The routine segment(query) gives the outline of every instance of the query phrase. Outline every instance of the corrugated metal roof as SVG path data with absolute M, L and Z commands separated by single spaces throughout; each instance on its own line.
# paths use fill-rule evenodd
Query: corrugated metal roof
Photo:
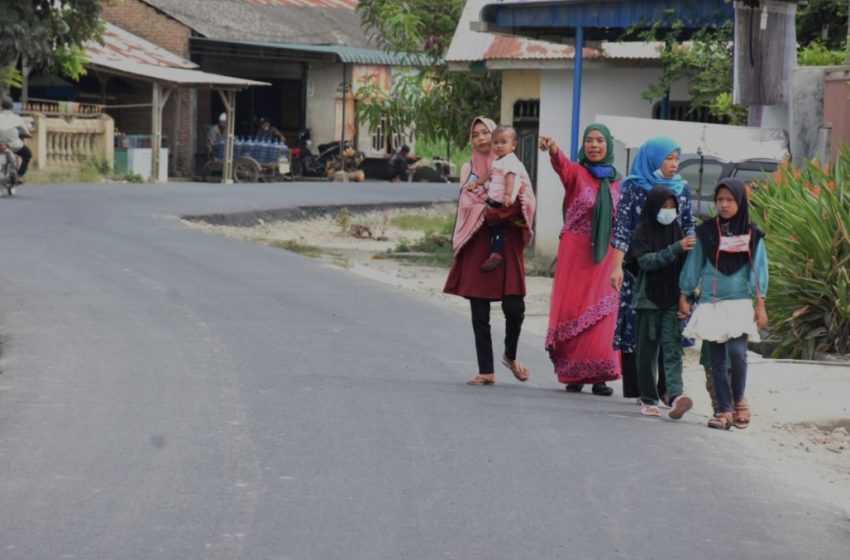
M 217 87 L 241 89 L 246 87 L 270 85 L 266 83 L 198 71 L 196 64 L 162 49 L 154 44 L 112 24 L 107 23 L 102 45 L 93 41 L 87 42 L 84 46 L 87 68 L 103 70 L 110 73 L 174 85 L 188 85 L 196 87 Z
M 197 64 L 178 56 L 117 26 L 107 22 L 103 37 L 104 45 L 89 40 L 85 45 L 85 52 L 88 60 L 94 62 L 103 62 L 114 61 L 118 62 L 133 61 L 144 64 L 180 68 L 196 68 Z
M 332 44 L 356 47 L 373 47 L 361 26 L 359 16 L 355 11 L 357 0 L 141 0 L 183 24 L 200 35 L 207 38 L 241 40 L 249 38 L 259 41 L 300 44 Z
M 268 86 L 268 83 L 214 74 L 191 69 L 150 65 L 128 60 L 121 62 L 113 60 L 107 60 L 96 62 L 90 61 L 87 66 L 96 69 L 102 69 L 114 74 L 127 76 L 150 81 L 154 81 L 172 85 L 190 86 L 204 88 L 242 89 L 252 86 Z
M 310 45 L 256 41 L 232 40 L 219 40 L 196 38 L 192 42 L 201 43 L 221 43 L 278 49 L 290 51 L 331 55 L 344 63 L 396 66 L 427 66 L 431 64 L 431 60 L 423 55 L 391 52 L 378 49 L 352 47 L 339 45 Z
M 565 61 L 574 60 L 575 50 L 573 46 L 544 41 L 473 31 L 470 27 L 471 22 L 477 21 L 481 8 L 492 0 L 468 0 L 445 59 L 450 63 L 463 63 L 497 61 Z M 660 43 L 630 42 L 603 42 L 600 49 L 594 48 L 585 48 L 583 54 L 586 59 L 625 60 L 649 60 L 658 59 Z

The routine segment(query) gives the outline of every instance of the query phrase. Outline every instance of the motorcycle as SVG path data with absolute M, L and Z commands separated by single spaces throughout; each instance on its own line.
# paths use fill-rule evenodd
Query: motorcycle
M 318 145 L 318 153 L 314 153 L 311 148 L 312 143 L 309 129 L 299 133 L 295 146 L 291 151 L 291 176 L 294 181 L 306 177 L 319 177 L 327 179 L 330 172 L 338 170 L 344 167 L 347 171 L 358 167 L 362 162 L 363 156 L 362 152 L 353 151 L 349 140 L 345 140 L 343 147 L 343 165 L 340 164 L 340 141 L 334 141 Z
M 0 189 L 4 190 L 8 196 L 12 196 L 15 192 L 15 188 L 18 183 L 17 163 L 17 159 L 14 153 L 6 144 L 0 142 Z

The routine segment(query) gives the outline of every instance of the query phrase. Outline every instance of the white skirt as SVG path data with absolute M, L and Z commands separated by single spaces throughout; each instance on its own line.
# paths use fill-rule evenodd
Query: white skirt
M 760 342 L 760 338 L 754 315 L 754 308 L 751 300 L 741 299 L 698 304 L 694 310 L 682 334 L 687 338 L 693 338 L 703 341 L 724 343 L 731 339 L 746 335 L 751 342 Z

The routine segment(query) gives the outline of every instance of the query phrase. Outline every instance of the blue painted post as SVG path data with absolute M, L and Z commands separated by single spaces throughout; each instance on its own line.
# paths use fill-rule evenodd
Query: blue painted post
M 575 56 L 573 88 L 572 117 L 572 130 L 570 159 L 577 162 L 579 147 L 579 137 L 581 98 L 582 73 L 583 61 L 584 32 L 582 27 L 576 27 Z

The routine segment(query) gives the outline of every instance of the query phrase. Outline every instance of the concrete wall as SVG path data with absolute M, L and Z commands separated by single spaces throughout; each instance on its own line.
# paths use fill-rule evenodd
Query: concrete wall
M 659 78 L 660 70 L 655 68 L 586 68 L 583 73 L 582 102 L 580 121 L 580 132 L 600 114 L 652 118 L 652 103 L 642 98 L 641 93 Z M 572 87 L 573 71 L 567 70 L 541 70 L 541 80 L 540 135 L 553 137 L 569 157 L 572 117 Z M 558 236 L 563 224 L 562 209 L 564 190 L 559 180 L 545 156 L 540 159 L 537 182 L 538 202 L 536 234 L 536 253 L 549 257 L 557 256 Z M 687 84 L 677 84 L 671 93 L 671 101 L 688 100 Z M 625 172 L 626 163 L 621 154 L 617 154 L 615 164 L 621 172 Z M 647 138 L 652 137 L 652 130 L 647 130 Z M 617 131 L 611 133 L 616 137 Z
M 516 101 L 521 100 L 540 99 L 540 94 L 541 74 L 540 70 L 504 70 L 502 74 L 501 107 L 499 123 L 504 124 L 511 124 L 513 120 L 513 109 Z
M 311 129 L 312 139 L 314 146 L 334 140 L 336 106 L 338 95 L 337 89 L 343 81 L 342 71 L 342 64 L 315 64 L 308 67 L 307 78 L 306 127 Z
M 106 114 L 93 117 L 83 117 L 71 115 L 48 117 L 41 113 L 34 113 L 24 119 L 35 124 L 30 128 L 35 130 L 33 139 L 28 142 L 33 154 L 32 168 L 40 170 L 57 171 L 83 167 L 93 158 L 103 159 L 112 165 L 114 157 L 114 120 Z
M 790 103 L 761 107 L 761 118 L 756 118 L 752 124 L 766 128 L 779 128 L 785 130 L 789 136 L 792 161 L 798 164 L 815 156 L 818 138 L 818 131 L 824 121 L 824 83 L 827 67 L 797 67 L 794 72 Z

